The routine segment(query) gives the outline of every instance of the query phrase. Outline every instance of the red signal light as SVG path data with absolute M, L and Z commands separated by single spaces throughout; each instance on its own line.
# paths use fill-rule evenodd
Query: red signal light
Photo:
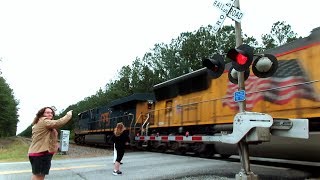
M 233 68 L 237 71 L 242 72 L 246 71 L 246 69 L 248 69 L 251 64 L 253 60 L 253 48 L 250 46 L 246 44 L 243 44 L 239 46 L 240 47 L 230 49 L 227 54 L 227 57 L 231 60 Z
M 236 56 L 236 60 L 238 64 L 243 65 L 247 63 L 248 59 L 248 57 L 240 53 L 239 52 Z
M 219 69 L 220 68 L 216 65 L 212 65 L 214 66 L 211 68 L 212 71 L 217 72 Z

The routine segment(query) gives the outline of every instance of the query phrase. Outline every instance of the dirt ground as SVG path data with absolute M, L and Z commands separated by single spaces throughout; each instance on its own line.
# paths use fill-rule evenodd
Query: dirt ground
M 65 156 L 67 157 L 65 158 L 75 158 L 92 157 L 105 156 L 109 156 L 113 154 L 113 151 L 110 149 L 105 148 L 101 147 L 94 147 L 80 146 L 72 143 L 70 144 L 69 145 L 69 149 Z

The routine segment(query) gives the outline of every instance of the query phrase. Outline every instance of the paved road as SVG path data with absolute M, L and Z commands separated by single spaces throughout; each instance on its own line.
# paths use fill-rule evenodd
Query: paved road
M 112 156 L 106 157 L 86 158 L 80 159 L 58 160 L 53 160 L 50 175 L 45 178 L 49 180 L 62 180 L 66 179 L 71 180 L 87 180 L 110 179 L 115 179 L 119 180 L 126 179 L 133 180 L 137 179 L 141 180 L 154 179 L 193 179 L 185 177 L 195 177 L 211 179 L 233 179 L 240 169 L 241 167 L 239 162 L 230 162 L 219 160 L 205 159 L 193 157 L 181 156 L 177 156 L 169 154 L 165 154 L 146 152 L 133 152 L 131 153 L 126 153 L 123 161 L 124 163 L 121 168 L 123 172 L 123 176 L 113 176 L 112 173 L 113 167 Z M 259 179 L 288 179 L 292 178 L 301 179 L 305 179 L 308 175 L 307 173 L 286 168 L 280 168 L 257 165 L 251 165 L 251 168 L 254 173 L 259 175 Z M 19 162 L 17 163 L 0 163 L 0 180 L 29 180 L 31 175 L 31 170 L 29 162 Z

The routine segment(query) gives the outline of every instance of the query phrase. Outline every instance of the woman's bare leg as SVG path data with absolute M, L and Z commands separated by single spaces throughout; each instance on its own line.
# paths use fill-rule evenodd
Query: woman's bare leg
M 116 161 L 114 166 L 114 170 L 118 171 L 119 169 L 120 171 L 120 163 Z
M 32 176 L 31 180 L 44 180 L 45 176 L 46 175 L 32 175 Z

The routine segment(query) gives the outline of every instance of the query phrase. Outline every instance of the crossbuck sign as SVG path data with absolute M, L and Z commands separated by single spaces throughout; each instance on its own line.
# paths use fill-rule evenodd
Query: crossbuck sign
M 218 19 L 214 25 L 213 28 L 214 33 L 218 32 L 218 31 L 222 25 L 227 16 L 232 19 L 238 22 L 240 22 L 243 16 L 243 12 L 242 12 L 238 9 L 234 7 L 233 6 L 236 0 L 227 0 L 227 2 L 222 2 L 218 0 L 214 0 L 213 6 L 214 6 L 221 10 L 222 13 L 220 15 Z

